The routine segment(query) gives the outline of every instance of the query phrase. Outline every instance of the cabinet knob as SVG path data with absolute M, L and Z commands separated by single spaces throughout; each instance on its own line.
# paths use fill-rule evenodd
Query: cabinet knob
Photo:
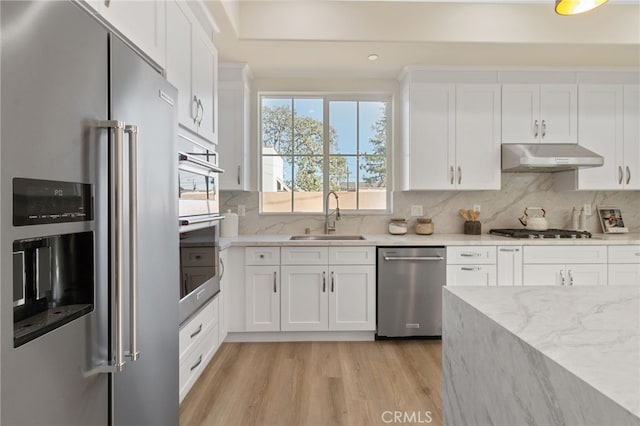
M 264 259 L 265 255 L 264 254 L 260 254 L 259 257 L 262 259 Z

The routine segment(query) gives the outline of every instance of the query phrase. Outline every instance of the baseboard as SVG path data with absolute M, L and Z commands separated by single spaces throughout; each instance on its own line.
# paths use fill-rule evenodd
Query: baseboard
M 224 342 L 281 342 L 326 341 L 375 341 L 375 331 L 369 331 L 332 332 L 327 331 L 318 331 L 314 332 L 229 332 Z

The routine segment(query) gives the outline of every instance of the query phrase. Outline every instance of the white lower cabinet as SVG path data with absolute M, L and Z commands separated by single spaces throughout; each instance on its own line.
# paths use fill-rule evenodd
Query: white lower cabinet
M 522 285 L 523 281 L 522 256 L 522 246 L 497 246 L 497 275 L 496 284 L 502 286 L 517 286 Z
M 608 246 L 608 257 L 609 261 L 608 270 L 608 285 L 640 285 L 640 246 L 634 245 L 628 245 L 626 246 Z
M 375 247 L 283 247 L 282 255 L 281 331 L 375 331 Z M 342 264 L 347 258 L 353 264 L 343 265 L 330 264 L 327 259 L 333 259 Z
M 446 284 L 449 286 L 484 286 L 496 285 L 496 246 L 451 246 L 447 248 L 447 279 Z
M 526 246 L 524 250 L 523 263 L 523 285 L 606 285 L 608 281 L 607 250 L 607 246 Z
M 275 265 L 267 265 L 265 266 L 247 266 L 245 272 L 245 297 L 246 331 L 280 331 L 280 282 L 279 271 L 280 267 Z
M 327 281 L 328 273 L 327 266 L 309 265 L 283 265 L 281 283 L 282 287 L 281 298 L 281 331 L 315 331 L 328 329 L 328 285 Z
M 179 332 L 179 400 L 182 401 L 207 365 L 219 347 L 219 326 L 218 322 L 219 310 L 219 302 L 218 297 L 215 297 L 197 313 L 186 324 L 182 326 Z

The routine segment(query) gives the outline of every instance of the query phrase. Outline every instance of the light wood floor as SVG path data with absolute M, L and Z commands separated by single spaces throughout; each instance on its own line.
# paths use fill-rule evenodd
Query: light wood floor
M 217 425 L 229 426 L 276 425 L 366 425 L 389 424 L 395 410 L 414 416 L 415 424 L 442 425 L 441 392 L 442 385 L 441 362 L 441 341 L 415 341 L 262 343 L 224 343 L 183 402 L 180 409 L 180 426 Z M 396 423 L 411 424 L 410 420 Z M 427 424 L 428 417 L 433 421 Z

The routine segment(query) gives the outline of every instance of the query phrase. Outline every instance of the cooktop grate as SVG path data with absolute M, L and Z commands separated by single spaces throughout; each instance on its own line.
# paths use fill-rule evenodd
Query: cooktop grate
M 531 239 L 540 238 L 591 238 L 592 234 L 586 231 L 555 229 L 550 229 L 543 231 L 539 231 L 523 229 L 490 229 L 489 234 L 504 236 L 514 238 L 527 238 Z

